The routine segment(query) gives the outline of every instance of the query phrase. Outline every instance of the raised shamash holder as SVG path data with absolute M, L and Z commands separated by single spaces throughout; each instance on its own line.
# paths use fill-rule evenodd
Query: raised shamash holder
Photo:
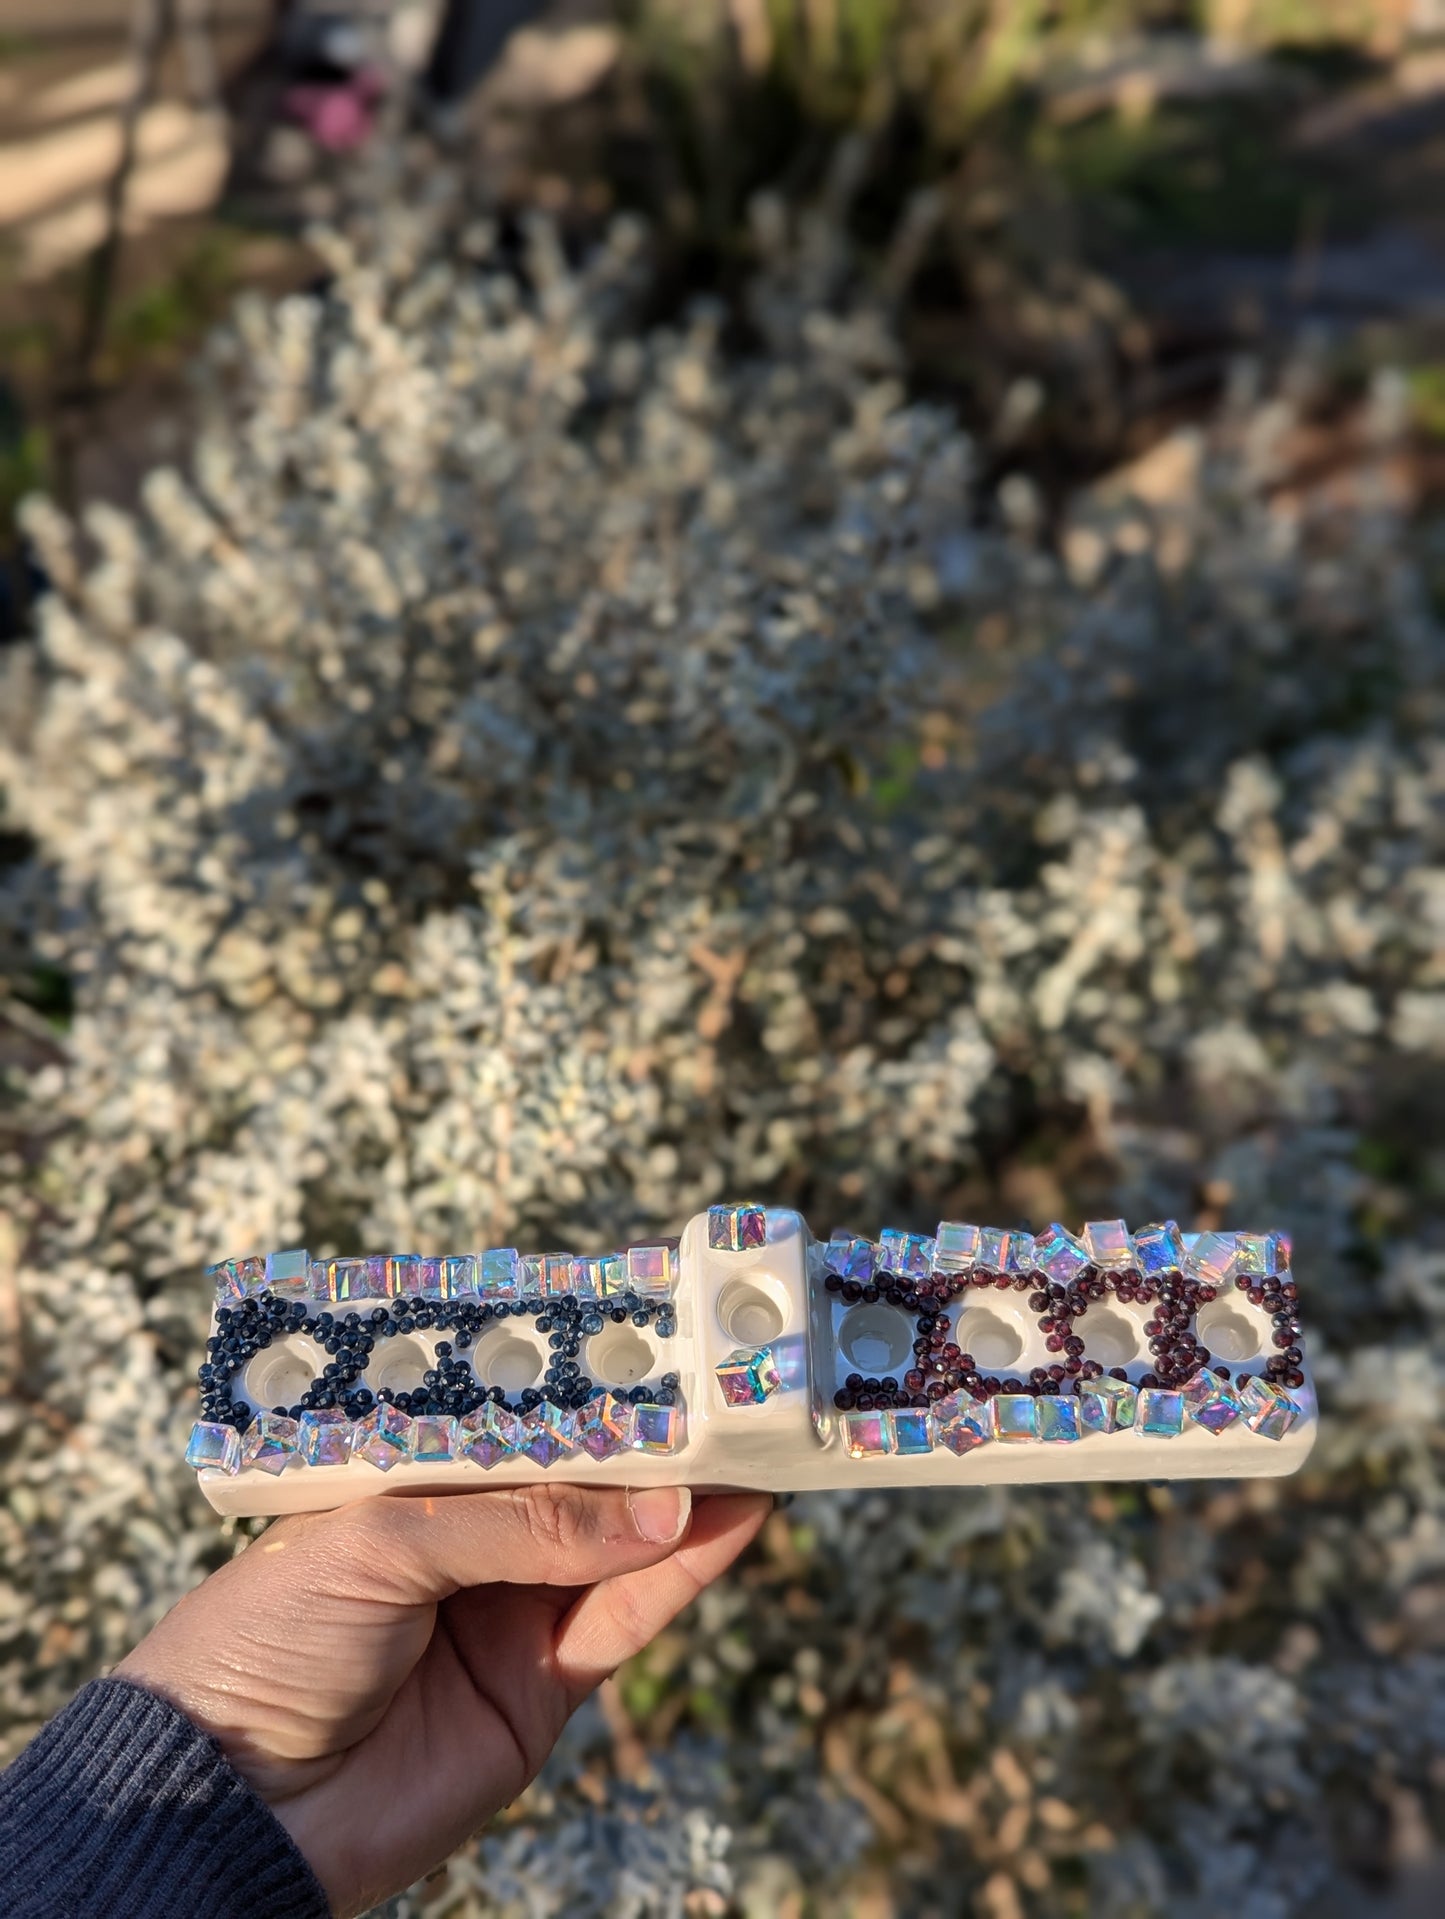
M 596 1257 L 499 1249 L 433 1258 L 399 1255 L 313 1260 L 299 1249 L 212 1266 L 217 1300 L 187 1457 L 215 1508 L 244 1516 L 326 1508 L 386 1490 L 437 1490 L 553 1479 L 779 1490 L 1287 1474 L 1301 1466 L 1318 1430 L 1286 1237 L 1281 1233 L 1181 1232 L 1172 1221 L 1129 1232 L 1122 1221 L 1090 1222 L 1079 1237 L 1056 1224 L 1038 1235 L 943 1221 L 932 1236 L 887 1228 L 875 1242 L 843 1231 L 820 1243 L 796 1212 L 744 1203 L 716 1206 L 690 1220 L 682 1235 Z

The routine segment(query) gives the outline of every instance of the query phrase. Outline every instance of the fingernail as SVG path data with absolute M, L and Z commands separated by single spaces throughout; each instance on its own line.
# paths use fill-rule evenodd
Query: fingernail
M 685 1487 L 629 1488 L 627 1502 L 638 1536 L 651 1543 L 668 1543 L 679 1538 L 688 1521 L 691 1507 L 691 1490 Z

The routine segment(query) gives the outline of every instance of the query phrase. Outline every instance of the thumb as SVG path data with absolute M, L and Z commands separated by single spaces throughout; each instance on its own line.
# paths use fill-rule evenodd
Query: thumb
M 279 1522 L 258 1543 L 281 1556 L 280 1572 L 294 1542 L 310 1568 L 322 1563 L 331 1569 L 326 1583 L 333 1593 L 385 1603 L 415 1605 L 440 1601 L 458 1590 L 491 1582 L 574 1587 L 659 1563 L 681 1546 L 690 1525 L 692 1502 L 688 1487 L 595 1488 L 539 1484 L 424 1497 L 382 1495 L 332 1513 Z

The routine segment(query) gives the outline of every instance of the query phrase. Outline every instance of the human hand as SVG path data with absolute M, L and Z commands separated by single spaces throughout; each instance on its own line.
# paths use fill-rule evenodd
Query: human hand
M 540 1768 L 570 1715 L 603 1678 L 640 1649 L 731 1562 L 758 1530 L 772 1502 L 764 1495 L 711 1495 L 692 1502 L 686 1488 L 610 1489 L 539 1485 L 436 1497 L 380 1496 L 337 1511 L 284 1518 L 179 1603 L 116 1670 L 167 1699 L 217 1739 L 230 1762 L 272 1808 L 310 1863 L 338 1916 L 360 1913 L 429 1871 L 521 1791 Z

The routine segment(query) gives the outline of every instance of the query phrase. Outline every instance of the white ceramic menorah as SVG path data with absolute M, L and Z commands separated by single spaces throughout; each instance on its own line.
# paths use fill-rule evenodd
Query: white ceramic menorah
M 820 1242 L 797 1212 L 744 1203 L 715 1206 L 690 1220 L 680 1238 L 641 1242 L 607 1255 L 478 1253 L 313 1259 L 301 1249 L 225 1261 L 209 1270 L 217 1296 L 187 1459 L 217 1510 L 250 1516 L 331 1507 L 386 1490 L 439 1490 L 552 1479 L 772 1490 L 1274 1475 L 1295 1471 L 1312 1448 L 1318 1424 L 1285 1235 L 1090 1222 L 1078 1236 L 1055 1224 L 1037 1235 L 942 1221 L 933 1236 L 889 1228 L 874 1241 L 846 1232 Z

